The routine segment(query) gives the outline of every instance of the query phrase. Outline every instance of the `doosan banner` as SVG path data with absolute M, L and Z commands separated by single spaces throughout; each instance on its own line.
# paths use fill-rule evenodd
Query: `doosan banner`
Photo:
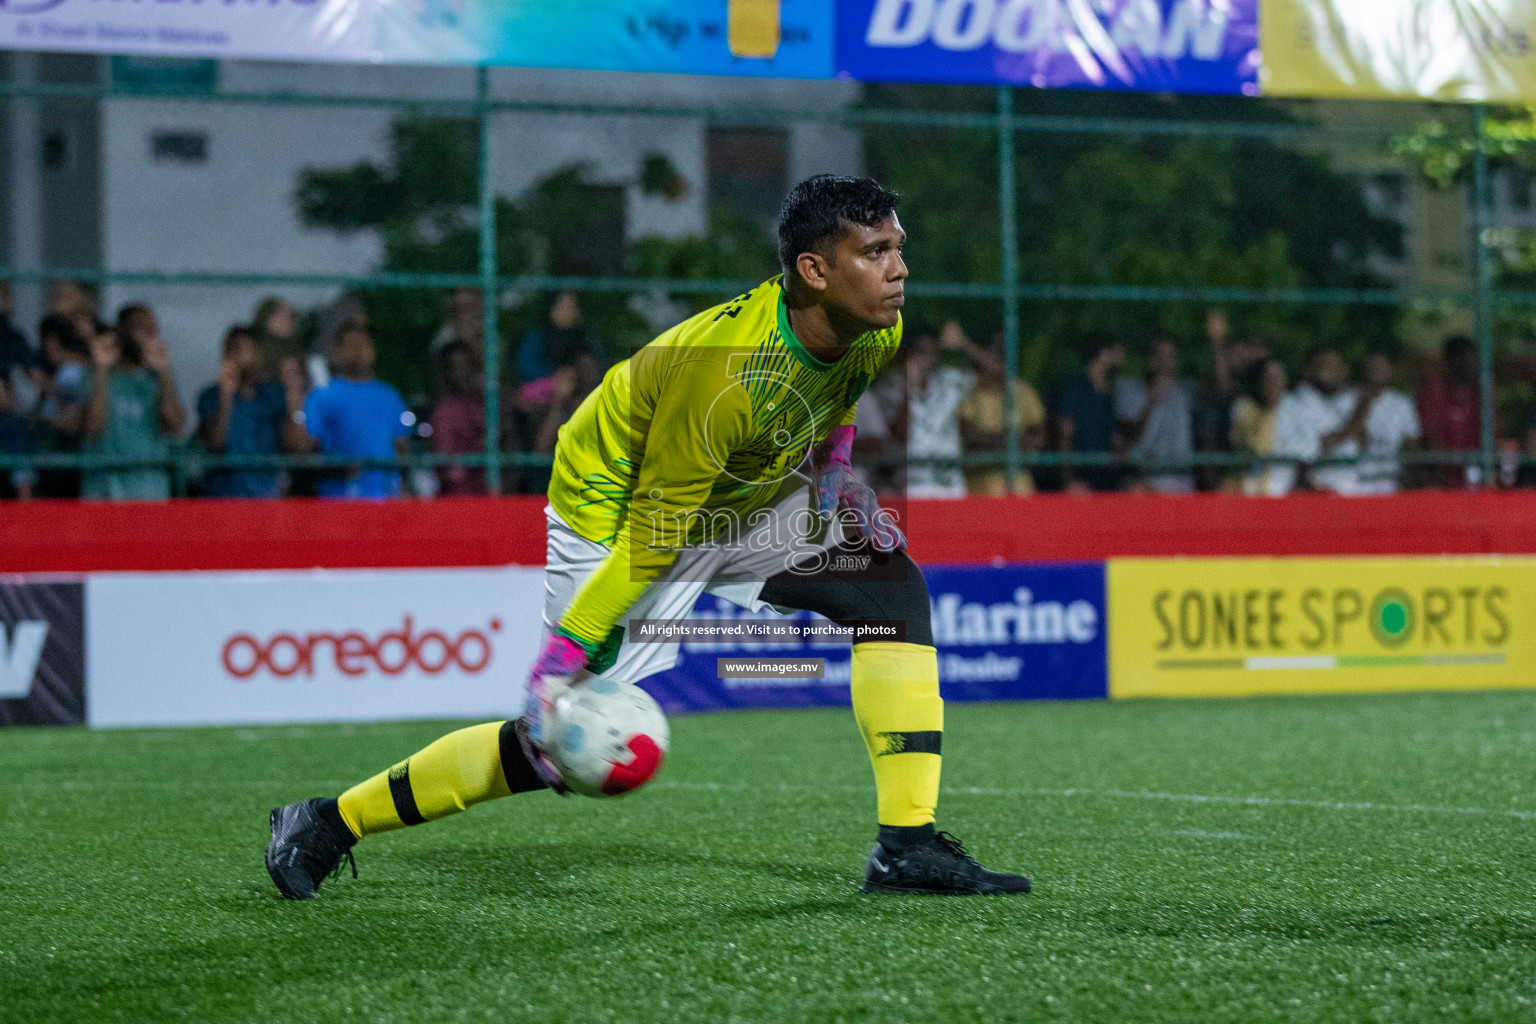
M 1070 87 L 1196 93 L 1255 93 L 1258 68 L 1258 0 L 991 0 L 845 0 L 837 7 L 836 56 L 838 72 L 862 80 L 991 83 L 1009 83 L 1045 88 Z

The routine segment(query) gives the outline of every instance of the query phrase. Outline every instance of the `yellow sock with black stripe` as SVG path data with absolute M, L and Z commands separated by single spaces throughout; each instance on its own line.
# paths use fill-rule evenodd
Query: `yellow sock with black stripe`
M 510 722 L 495 722 L 461 729 L 444 736 L 413 755 L 346 791 L 337 800 L 337 811 L 349 830 L 358 838 L 431 821 L 465 810 L 474 804 L 545 786 L 523 755 Z
M 879 824 L 883 830 L 912 828 L 932 829 L 940 781 L 943 704 L 940 696 L 936 648 L 929 646 L 901 643 L 873 642 L 855 644 L 852 649 L 851 685 L 854 714 L 870 755 L 876 782 Z

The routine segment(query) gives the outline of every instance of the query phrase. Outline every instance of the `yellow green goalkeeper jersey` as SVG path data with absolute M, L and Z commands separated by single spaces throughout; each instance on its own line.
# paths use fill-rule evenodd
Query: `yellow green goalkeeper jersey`
M 860 394 L 897 353 L 902 325 L 861 335 L 838 361 L 828 364 L 811 355 L 792 334 L 779 276 L 741 295 L 682 322 L 613 368 L 560 431 L 549 492 L 550 504 L 579 535 L 613 548 L 608 560 L 589 580 L 565 614 L 561 630 L 591 648 L 607 639 L 646 584 L 671 565 L 679 549 L 719 539 L 757 510 L 774 506 L 788 491 L 804 486 L 805 454 L 835 427 L 850 423 Z

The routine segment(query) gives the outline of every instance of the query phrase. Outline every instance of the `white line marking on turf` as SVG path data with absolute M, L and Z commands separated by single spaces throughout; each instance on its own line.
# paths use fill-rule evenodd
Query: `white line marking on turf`
M 1270 797 L 1190 794 L 1166 792 L 1073 788 L 1069 789 L 962 787 L 945 787 L 940 791 L 947 796 L 1046 797 L 1070 798 L 1081 797 L 1260 807 L 1296 807 L 1344 811 L 1371 811 L 1497 817 L 1507 817 L 1519 820 L 1536 820 L 1536 811 L 1474 807 L 1413 804 L 1389 804 L 1359 801 L 1333 801 Z M 653 784 L 657 788 L 728 792 L 760 790 L 764 787 L 743 784 L 697 783 L 661 781 Z M 776 788 L 781 791 L 810 793 L 832 789 L 843 792 L 867 792 L 866 787 L 849 786 L 833 787 L 801 787 L 779 784 Z

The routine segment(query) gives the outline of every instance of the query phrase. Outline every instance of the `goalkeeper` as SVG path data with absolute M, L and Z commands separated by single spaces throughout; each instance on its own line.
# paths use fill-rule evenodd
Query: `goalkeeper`
M 677 643 L 632 643 L 623 636 L 629 619 L 685 619 L 705 590 L 755 611 L 767 606 L 811 611 L 856 630 L 861 623 L 901 623 L 900 641 L 853 641 L 851 703 L 874 768 L 879 834 L 866 866 L 865 892 L 1028 893 L 1025 877 L 987 871 L 934 823 L 941 764 L 942 708 L 927 589 L 895 523 L 850 469 L 856 400 L 899 349 L 906 269 L 896 196 L 872 180 L 820 175 L 797 185 L 784 200 L 778 231 L 783 275 L 685 321 L 611 369 L 560 432 L 549 491 L 544 644 L 531 672 L 523 718 L 460 729 L 338 796 L 293 802 L 272 811 L 266 868 L 284 897 L 309 899 L 362 837 L 435 820 L 494 797 L 563 786 L 540 745 L 556 687 L 597 676 L 630 683 L 674 666 Z

